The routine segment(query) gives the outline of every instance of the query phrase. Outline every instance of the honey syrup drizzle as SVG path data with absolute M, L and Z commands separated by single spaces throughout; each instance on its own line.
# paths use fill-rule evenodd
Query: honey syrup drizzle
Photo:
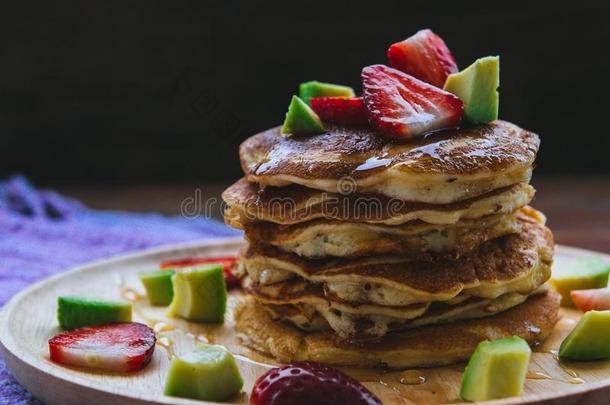
M 404 398 L 412 399 L 416 400 L 421 391 L 416 392 L 408 388 L 411 386 L 424 384 L 427 382 L 427 378 L 423 372 L 415 369 L 400 371 L 394 371 L 387 369 L 350 368 L 345 368 L 341 370 L 358 381 L 365 383 L 367 382 L 379 384 Z M 435 391 L 436 383 L 432 389 Z
M 170 360 L 174 357 L 175 357 L 174 347 L 174 343 L 172 339 L 166 336 L 159 336 L 157 339 L 156 344 L 159 346 L 164 348 L 168 356 L 169 360 Z
M 424 384 L 427 380 L 425 375 L 421 371 L 417 370 L 404 370 L 399 376 L 399 383 L 407 385 L 417 385 Z
M 152 321 L 148 321 L 149 326 L 152 328 L 155 333 L 160 334 L 158 333 L 168 332 L 172 331 L 176 329 L 175 326 L 162 321 L 150 320 Z
M 553 380 L 553 377 L 543 372 L 528 370 L 526 376 L 527 379 L 542 380 Z
M 141 308 L 141 304 L 145 296 L 136 290 L 128 286 L 121 274 L 115 273 L 115 278 L 119 287 L 120 295 L 123 299 L 132 302 L 134 311 L 139 318 L 143 319 L 154 332 L 157 338 L 157 345 L 165 349 L 170 360 L 175 357 L 174 342 L 170 337 L 165 335 L 167 333 L 177 331 L 182 333 L 200 343 L 214 344 L 215 340 L 213 336 L 206 334 L 194 334 L 178 328 L 174 325 L 162 320 L 153 319 L 147 316 Z
M 581 384 L 586 381 L 580 377 L 579 373 L 566 365 L 560 359 L 558 354 L 558 350 L 554 349 L 549 350 L 539 351 L 539 353 L 551 354 L 563 372 L 570 377 L 566 380 L 562 379 L 553 377 L 543 372 L 533 371 L 528 371 L 526 378 L 531 379 L 539 379 L 552 380 L 572 384 Z

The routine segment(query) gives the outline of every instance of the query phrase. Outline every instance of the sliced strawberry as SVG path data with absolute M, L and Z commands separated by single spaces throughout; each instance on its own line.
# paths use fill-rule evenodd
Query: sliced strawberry
M 397 139 L 408 139 L 441 129 L 458 126 L 461 120 L 464 108 L 463 103 L 458 97 L 397 70 L 383 65 L 374 65 L 363 68 L 362 73 L 364 102 L 368 115 L 369 123 L 387 137 Z
M 586 312 L 592 310 L 610 310 L 610 288 L 601 288 L 597 289 L 577 290 L 570 291 L 570 294 L 573 302 L 581 311 Z
M 150 362 L 155 348 L 156 338 L 153 330 L 147 326 L 139 323 L 129 322 L 114 323 L 91 327 L 86 327 L 59 334 L 49 340 L 49 347 L 50 357 L 53 362 L 68 365 L 124 372 L 141 370 Z
M 402 71 L 437 87 L 442 88 L 447 78 L 450 74 L 458 72 L 458 68 L 455 60 L 442 38 L 428 29 L 419 31 L 414 35 L 405 40 L 391 45 L 387 52 L 390 66 Z
M 159 268 L 163 269 L 193 266 L 203 264 L 222 264 L 226 285 L 228 290 L 241 287 L 241 282 L 245 274 L 238 274 L 237 271 L 238 259 L 235 257 L 213 257 L 211 258 L 189 258 L 162 262 Z
M 208 264 L 215 263 L 222 264 L 226 268 L 239 260 L 235 257 L 224 256 L 222 257 L 200 258 L 187 258 L 178 260 L 166 261 L 160 264 L 161 269 L 192 266 L 200 264 Z
M 316 112 L 323 122 L 342 125 L 365 125 L 367 122 L 367 118 L 362 97 L 317 97 L 310 100 L 312 109 Z

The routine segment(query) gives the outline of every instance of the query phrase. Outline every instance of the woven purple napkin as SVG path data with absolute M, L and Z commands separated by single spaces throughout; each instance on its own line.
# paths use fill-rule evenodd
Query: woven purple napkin
M 0 184 L 0 286 L 0 306 L 5 304 L 14 294 L 34 282 L 78 264 L 126 252 L 164 244 L 236 235 L 240 234 L 218 222 L 202 218 L 169 217 L 153 213 L 133 213 L 91 210 L 74 200 L 63 197 L 53 191 L 37 190 L 23 176 L 14 176 Z M 0 404 L 40 404 L 15 381 L 0 357 Z

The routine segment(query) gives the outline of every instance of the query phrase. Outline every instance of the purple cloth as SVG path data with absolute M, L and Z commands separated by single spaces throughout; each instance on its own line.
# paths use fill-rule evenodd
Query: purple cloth
M 129 251 L 165 244 L 219 237 L 240 235 L 219 222 L 201 218 L 169 217 L 153 213 L 132 213 L 90 210 L 77 201 L 63 197 L 53 191 L 37 190 L 22 176 L 14 176 L 0 184 L 0 286 L 0 305 L 4 305 L 13 295 L 28 285 L 72 266 Z M 0 404 L 40 404 L 15 381 L 0 357 Z

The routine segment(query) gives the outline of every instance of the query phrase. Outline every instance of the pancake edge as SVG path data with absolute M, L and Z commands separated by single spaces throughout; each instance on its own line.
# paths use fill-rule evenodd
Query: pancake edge
M 474 351 L 479 342 L 514 336 L 520 336 L 532 346 L 548 337 L 559 318 L 560 297 L 558 293 L 550 290 L 547 294 L 530 297 L 523 303 L 496 315 L 490 317 L 422 327 L 390 335 L 381 342 L 371 345 L 350 345 L 337 343 L 331 333 L 325 332 L 307 333 L 287 324 L 274 321 L 261 305 L 249 297 L 237 308 L 235 314 L 236 328 L 243 345 L 271 356 L 283 363 L 295 361 L 315 361 L 335 366 L 386 367 L 392 368 L 427 367 L 446 365 L 467 360 Z

